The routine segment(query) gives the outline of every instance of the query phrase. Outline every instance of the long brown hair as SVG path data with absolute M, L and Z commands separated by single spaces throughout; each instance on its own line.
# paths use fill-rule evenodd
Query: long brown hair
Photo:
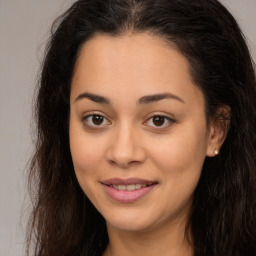
M 179 50 L 189 61 L 193 79 L 205 95 L 207 119 L 210 120 L 216 113 L 216 109 L 223 105 L 230 106 L 231 116 L 229 131 L 219 156 L 205 159 L 201 177 L 195 192 L 192 213 L 189 223 L 193 234 L 195 256 L 235 256 L 256 256 L 256 250 L 256 85 L 254 68 L 246 43 L 237 23 L 230 13 L 217 0 L 78 0 L 54 23 L 51 36 L 47 46 L 39 83 L 35 108 L 37 124 L 37 142 L 29 173 L 29 185 L 33 206 L 33 210 L 28 227 L 27 252 L 37 256 L 101 255 L 109 241 L 104 220 L 84 194 L 76 179 L 69 149 L 69 109 L 70 85 L 76 60 L 82 45 L 96 34 L 105 34 L 116 37 L 131 31 L 135 33 L 149 32 L 175 44 Z

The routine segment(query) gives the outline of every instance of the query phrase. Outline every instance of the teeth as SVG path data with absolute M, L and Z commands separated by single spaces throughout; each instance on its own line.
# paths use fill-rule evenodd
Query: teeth
M 118 190 L 123 191 L 132 191 L 143 188 L 147 186 L 146 184 L 131 184 L 129 185 L 112 185 L 112 187 Z
M 118 185 L 113 185 L 113 188 L 118 189 Z
M 143 186 L 140 184 L 136 184 L 135 187 L 137 189 L 139 189 Z
M 134 184 L 130 185 L 127 185 L 126 188 L 128 191 L 132 191 L 136 189 L 136 185 Z

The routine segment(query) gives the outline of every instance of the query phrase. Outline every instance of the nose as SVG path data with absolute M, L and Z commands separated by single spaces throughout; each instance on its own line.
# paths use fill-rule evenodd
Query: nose
M 106 157 L 107 159 L 111 164 L 116 165 L 122 168 L 127 168 L 133 165 L 139 164 L 144 162 L 146 158 L 146 153 L 139 138 L 139 136 L 136 132 L 132 127 L 127 125 L 123 125 L 123 126 L 116 130 L 113 135 L 112 140 L 109 147 L 108 148 L 106 153 Z

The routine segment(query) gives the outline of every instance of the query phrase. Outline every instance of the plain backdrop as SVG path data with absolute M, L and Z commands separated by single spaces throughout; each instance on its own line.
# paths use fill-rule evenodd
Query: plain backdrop
M 49 34 L 49 29 L 53 20 L 75 1 L 73 0 L 0 0 L 0 238 L 0 256 L 14 256 L 25 255 L 24 250 L 25 228 L 29 206 L 25 183 L 25 177 L 26 165 L 33 149 L 33 145 L 31 135 L 31 128 L 33 124 L 32 115 L 32 98 L 37 79 L 37 74 L 42 56 L 44 46 Z M 256 0 L 220 0 L 226 5 L 236 18 L 248 39 L 248 43 L 255 61 L 256 59 Z

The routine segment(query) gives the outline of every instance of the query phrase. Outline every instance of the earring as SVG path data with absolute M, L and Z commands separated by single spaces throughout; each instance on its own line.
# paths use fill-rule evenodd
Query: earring
M 217 149 L 215 149 L 214 154 L 217 155 L 219 154 L 219 150 Z

